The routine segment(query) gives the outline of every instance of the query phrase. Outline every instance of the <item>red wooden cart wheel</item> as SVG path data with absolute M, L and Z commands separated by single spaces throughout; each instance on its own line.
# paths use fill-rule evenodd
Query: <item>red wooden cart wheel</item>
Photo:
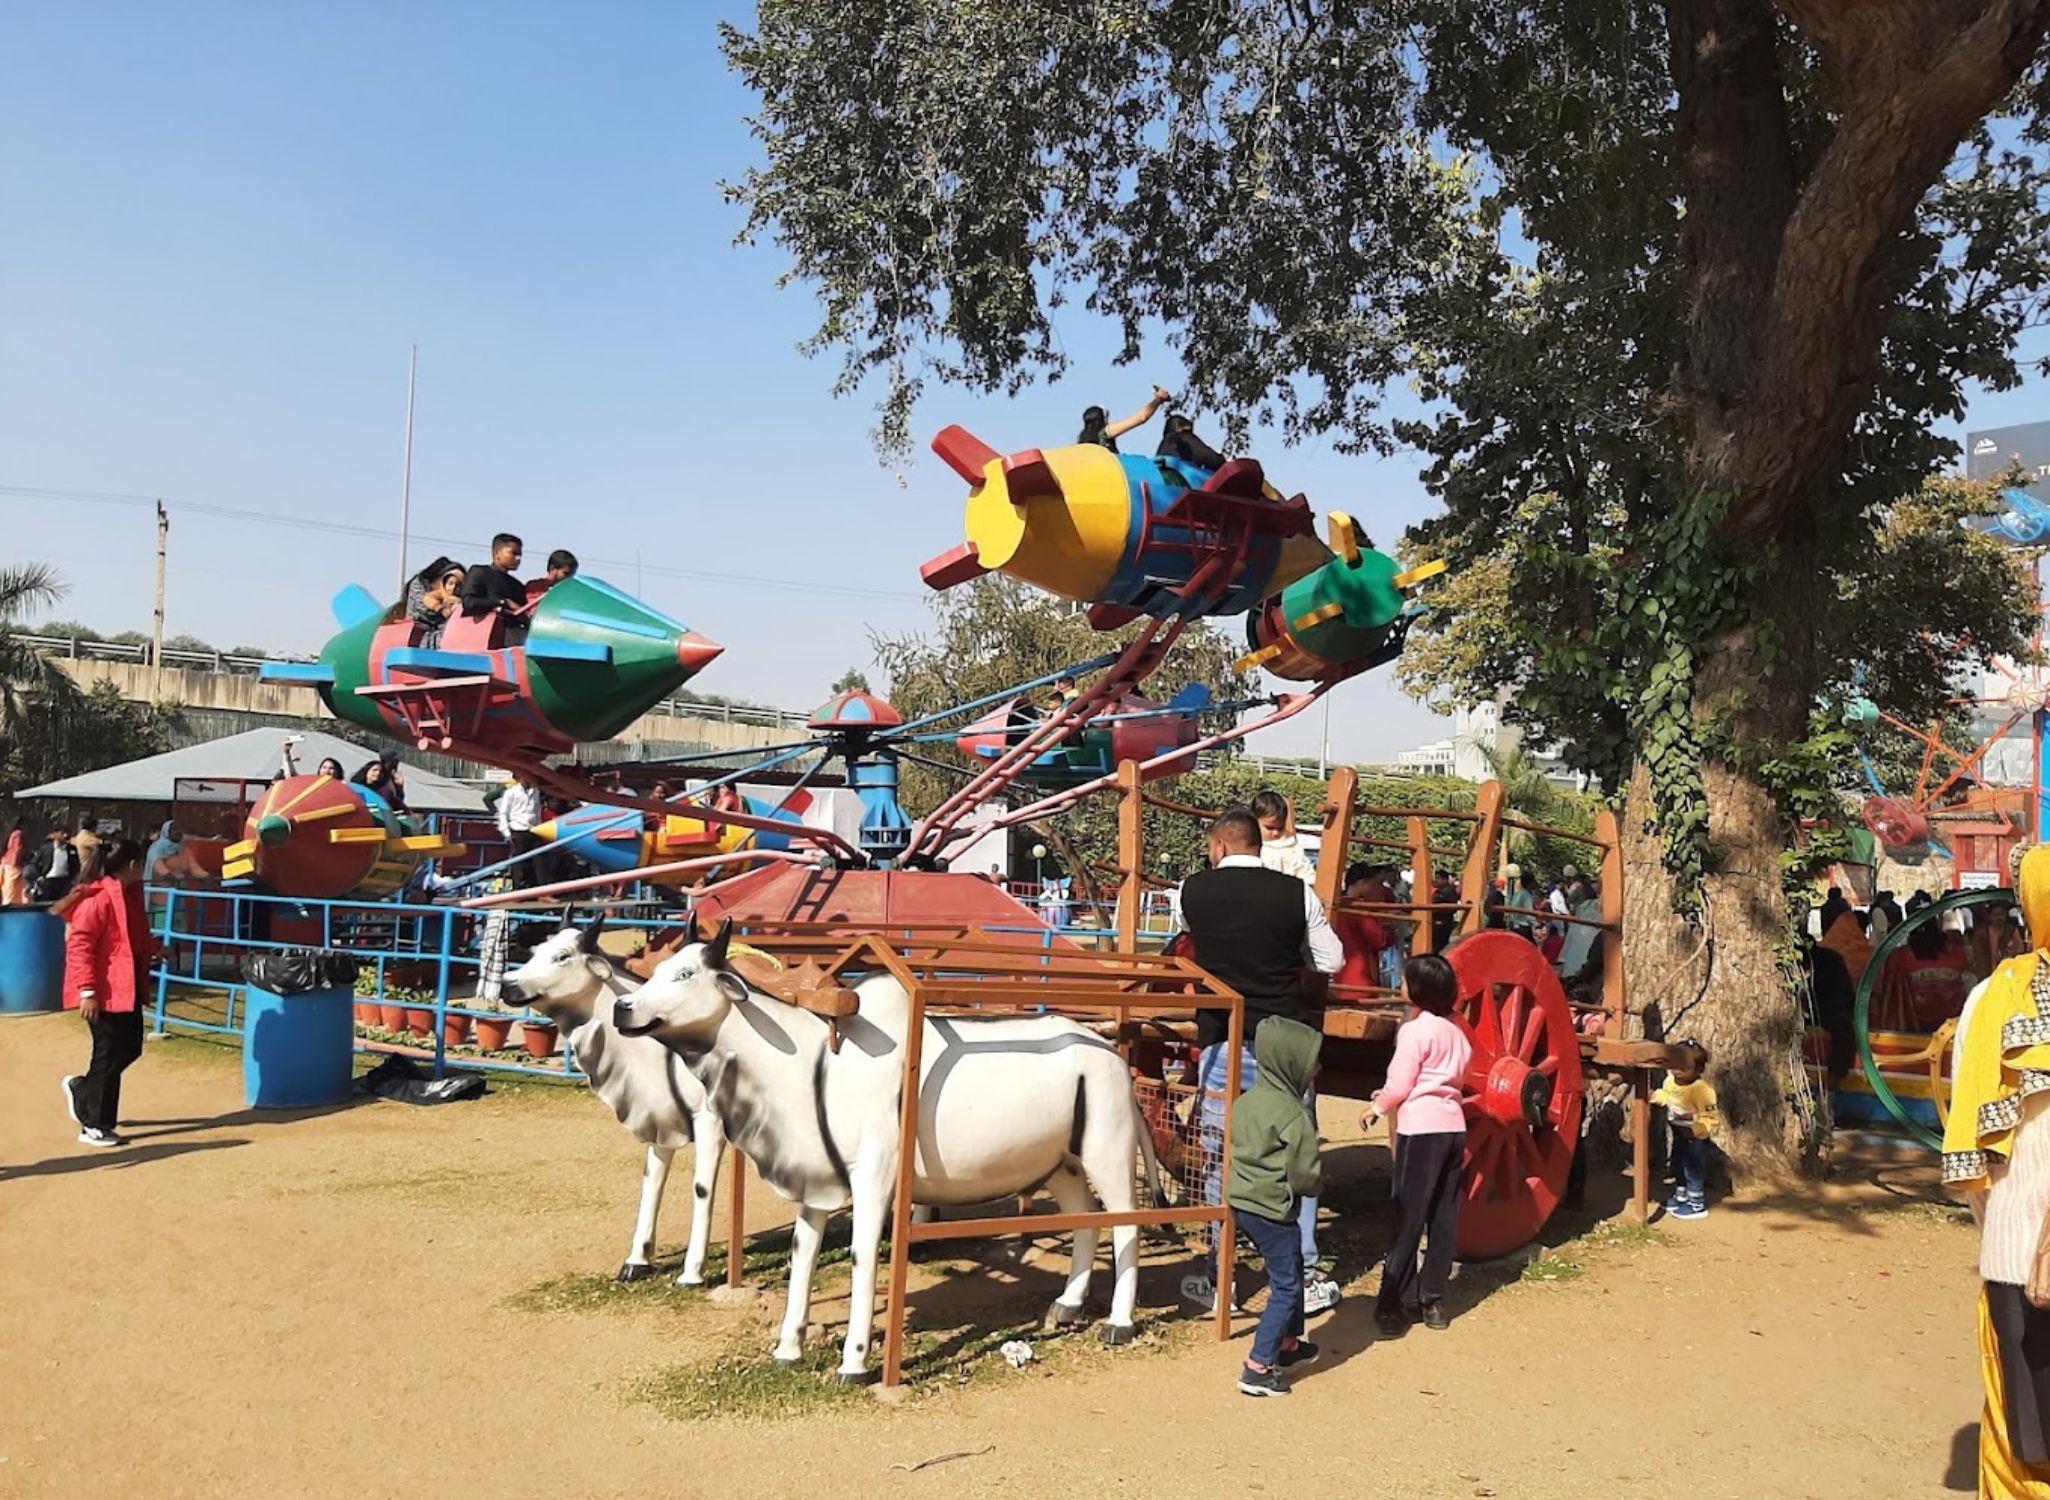
M 1456 1250 L 1463 1260 L 1503 1255 L 1531 1240 L 1551 1215 L 1564 1189 L 1579 1135 L 1584 1095 L 1583 1074 L 1572 1013 L 1557 975 L 1534 945 L 1514 933 L 1494 929 L 1465 937 L 1445 950 L 1459 985 L 1454 1017 L 1472 1042 L 1472 1060 L 1463 1086 L 1468 1138 Z

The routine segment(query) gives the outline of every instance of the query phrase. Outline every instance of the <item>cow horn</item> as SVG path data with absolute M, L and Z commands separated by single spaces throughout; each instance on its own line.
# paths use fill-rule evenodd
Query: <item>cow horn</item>
M 563 930 L 568 930 L 574 926 L 574 902 L 565 902 L 562 907 L 561 924 Z
M 683 940 L 685 945 L 700 943 L 703 939 L 694 909 L 687 916 Z
M 722 920 L 705 953 L 705 963 L 708 968 L 720 969 L 725 967 L 729 943 L 732 935 L 733 920 L 730 916 Z
M 579 936 L 579 947 L 585 954 L 595 954 L 599 952 L 599 938 L 607 921 L 608 912 L 602 908 L 590 924 L 583 928 Z

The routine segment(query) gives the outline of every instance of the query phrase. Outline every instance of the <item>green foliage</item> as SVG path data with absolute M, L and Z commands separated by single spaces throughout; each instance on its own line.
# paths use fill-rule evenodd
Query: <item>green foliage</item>
M 866 674 L 857 668 L 850 667 L 837 678 L 829 689 L 829 696 L 851 691 L 870 691 L 870 683 Z
M 64 596 L 64 585 L 51 570 L 32 564 L 0 569 L 0 803 L 10 808 L 15 791 L 169 749 L 177 718 L 175 711 L 125 701 L 112 683 L 102 680 L 85 693 L 52 661 L 26 645 L 9 624 L 32 610 L 45 607 Z
M 2010 103 L 2022 131 L 1969 132 L 1938 177 L 1903 224 L 1867 251 L 1826 211 L 1792 217 L 1840 131 L 1896 108 L 1815 19 L 1760 5 L 1751 23 L 1778 31 L 1759 71 L 1704 69 L 1692 10 L 1615 0 L 1424 0 L 1345 7 L 1234 0 L 1196 6 L 1133 0 L 1023 7 L 992 0 L 762 0 L 752 29 L 721 28 L 726 57 L 757 97 L 762 160 L 727 189 L 749 212 L 743 239 L 773 239 L 824 311 L 808 350 L 840 353 L 842 391 L 881 375 L 884 446 L 906 447 L 910 409 L 927 378 L 997 393 L 1067 368 L 1054 319 L 1074 299 L 1119 325 L 1128 361 L 1155 337 L 1181 355 L 1187 396 L 1238 438 L 1249 416 L 1355 448 L 1415 445 L 1446 511 L 1408 549 L 1453 563 L 1403 673 L 1415 690 L 1463 702 L 1506 697 L 1510 719 L 1614 793 L 1643 764 L 1673 889 L 1684 907 L 1712 871 L 1704 767 L 1750 779 L 1803 731 L 1804 706 L 1860 661 L 1888 660 L 1890 701 L 1927 700 L 1959 660 L 2007 648 L 2017 636 L 2006 562 L 1942 523 L 1920 524 L 1917 486 L 1956 450 L 1938 428 L 1961 414 L 1967 387 L 2017 382 L 2016 337 L 2044 315 L 2050 260 L 2040 109 L 2050 84 L 2038 57 Z M 1751 275 L 1722 252 L 1766 241 L 1774 256 L 1817 250 L 1822 282 L 1854 297 L 1736 305 L 1718 349 L 1695 326 L 1704 305 Z M 1747 119 L 1791 175 L 1785 192 L 1690 193 L 1729 142 L 1701 136 Z M 1844 403 L 1736 430 L 1765 360 L 1804 361 Z M 1423 419 L 1387 423 L 1380 394 L 1403 371 L 1429 408 Z M 1914 577 L 1894 569 L 1906 531 L 1929 550 Z M 1933 650 L 1904 638 L 1926 608 L 1939 622 Z M 1939 164 L 1952 142 L 1897 147 Z M 1930 23 L 1929 46 L 1954 40 L 1948 20 Z M 1877 175 L 1883 153 L 1850 153 Z

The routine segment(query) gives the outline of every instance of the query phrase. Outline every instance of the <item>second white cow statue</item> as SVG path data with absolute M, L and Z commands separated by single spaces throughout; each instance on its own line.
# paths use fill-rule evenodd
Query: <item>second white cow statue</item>
M 611 1109 L 629 1134 L 646 1145 L 639 1210 L 627 1257 L 617 1278 L 628 1282 L 651 1276 L 657 1217 L 675 1153 L 685 1143 L 693 1146 L 694 1195 L 687 1250 L 677 1284 L 701 1286 L 715 1187 L 724 1149 L 718 1116 L 706 1107 L 705 1088 L 671 1048 L 647 1039 L 621 1035 L 613 1026 L 613 1003 L 636 983 L 597 948 L 603 916 L 582 931 L 566 927 L 537 946 L 524 964 L 506 976 L 506 997 L 537 1010 L 560 1028 L 595 1094 Z
M 656 966 L 645 985 L 616 999 L 615 1022 L 622 1034 L 656 1037 L 675 1049 L 705 1088 L 730 1142 L 752 1160 L 763 1180 L 797 1204 L 787 1306 L 774 1356 L 786 1365 L 800 1359 L 815 1264 L 828 1214 L 851 1207 L 853 1284 L 839 1379 L 867 1380 L 880 1240 L 892 1203 L 899 1159 L 901 1051 L 910 1001 L 895 978 L 876 976 L 858 985 L 859 1012 L 840 1021 L 841 1046 L 832 1050 L 828 1021 L 752 987 L 728 965 L 730 921 L 708 942 L 692 942 Z M 925 1206 L 976 1205 L 1046 1186 L 1064 1212 L 1132 1211 L 1142 1159 L 1150 1198 L 1159 1176 L 1124 1061 L 1106 1041 L 1064 1017 L 1034 1016 L 1015 1019 L 928 1018 L 922 1044 L 913 1200 Z M 1113 1228 L 1114 1288 L 1103 1342 L 1120 1345 L 1132 1337 L 1138 1266 L 1138 1230 Z M 1075 1233 L 1069 1279 L 1048 1317 L 1058 1325 L 1082 1321 L 1098 1234 L 1089 1228 Z

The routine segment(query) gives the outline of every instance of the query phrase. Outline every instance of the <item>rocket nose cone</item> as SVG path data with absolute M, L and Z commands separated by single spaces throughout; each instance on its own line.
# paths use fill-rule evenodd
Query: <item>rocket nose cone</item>
M 259 819 L 255 830 L 257 841 L 267 847 L 275 847 L 284 843 L 289 835 L 291 827 L 290 819 L 277 814 L 267 814 Z
M 551 819 L 535 825 L 531 830 L 535 837 L 544 842 L 554 842 L 557 835 L 557 826 L 555 820 Z
M 694 673 L 701 670 L 723 652 L 723 646 L 693 632 L 686 632 L 679 638 L 677 646 L 677 661 L 688 671 Z

